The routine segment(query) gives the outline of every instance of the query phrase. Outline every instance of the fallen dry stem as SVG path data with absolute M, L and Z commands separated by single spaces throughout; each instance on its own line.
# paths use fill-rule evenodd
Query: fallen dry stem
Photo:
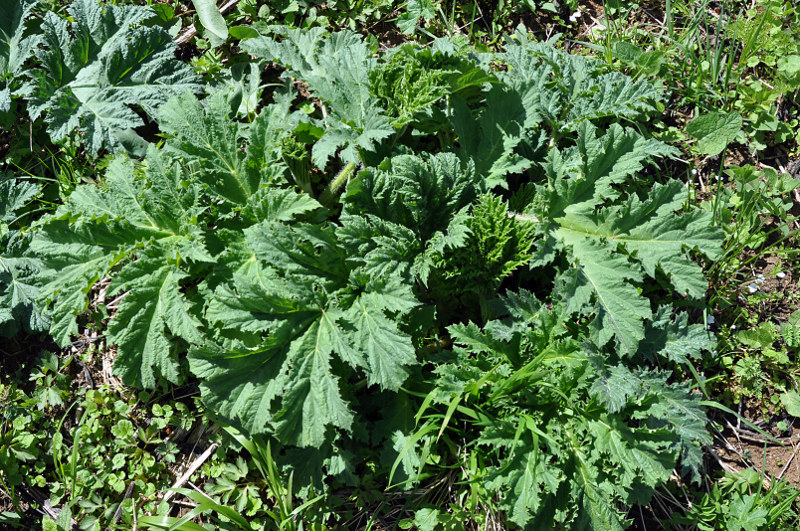
M 167 502 L 176 494 L 174 489 L 181 488 L 210 456 L 219 445 L 219 443 L 213 443 L 196 459 L 191 464 L 183 475 L 178 478 L 171 488 L 165 495 L 162 501 Z

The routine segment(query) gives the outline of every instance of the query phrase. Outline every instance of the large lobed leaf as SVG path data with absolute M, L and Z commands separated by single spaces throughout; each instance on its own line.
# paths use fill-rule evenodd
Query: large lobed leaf
M 30 242 L 30 235 L 21 233 L 19 229 L 18 217 L 25 206 L 39 194 L 40 189 L 36 185 L 5 176 L 0 176 L 0 244 L 0 336 L 9 337 L 22 330 L 31 331 L 45 330 L 49 324 L 47 320 L 41 313 L 35 302 L 38 296 L 36 281 L 39 265 L 36 260 L 23 254 Z
M 154 387 L 159 375 L 175 382 L 181 381 L 178 359 L 170 352 L 169 337 L 181 337 L 188 342 L 199 342 L 198 322 L 188 315 L 180 294 L 179 282 L 185 278 L 180 268 L 181 258 L 201 263 L 214 260 L 207 253 L 196 218 L 202 210 L 196 185 L 187 185 L 185 170 L 153 148 L 147 159 L 148 165 L 144 175 L 136 171 L 133 162 L 124 158 L 115 159 L 108 168 L 103 189 L 89 184 L 78 187 L 67 203 L 46 219 L 31 244 L 31 252 L 42 261 L 43 299 L 54 303 L 51 333 L 60 345 L 68 344 L 79 331 L 77 317 L 88 308 L 88 292 L 96 282 L 118 270 L 108 295 L 124 295 L 108 333 L 109 341 L 118 345 L 120 361 L 114 367 L 128 383 Z
M 95 154 L 104 149 L 116 152 L 141 147 L 144 142 L 133 129 L 145 124 L 133 108 L 139 108 L 151 117 L 155 117 L 157 108 L 175 94 L 202 91 L 202 86 L 190 67 L 174 57 L 175 46 L 166 30 L 144 24 L 155 14 L 147 7 L 103 5 L 93 0 L 75 0 L 68 9 L 72 23 L 51 12 L 46 14 L 42 23 L 42 47 L 35 52 L 43 68 L 34 68 L 28 74 L 30 81 L 24 91 L 29 98 L 28 110 L 33 120 L 44 114 L 51 138 L 58 143 L 79 132 L 88 150 Z
M 566 249 L 574 268 L 562 274 L 561 281 L 570 312 L 582 312 L 590 309 L 596 313 L 593 324 L 598 344 L 604 345 L 614 337 L 625 354 L 634 355 L 645 336 L 645 322 L 653 318 L 649 301 L 637 291 L 646 275 L 655 279 L 660 271 L 680 294 L 695 298 L 704 296 L 707 285 L 702 269 L 692 261 L 689 252 L 697 252 L 714 259 L 720 254 L 722 231 L 712 225 L 710 214 L 695 208 L 684 210 L 685 187 L 677 181 L 654 185 L 651 194 L 644 200 L 632 193 L 624 201 L 621 186 L 654 157 L 675 154 L 672 148 L 615 124 L 601 134 L 594 125 L 584 121 L 579 127 L 576 145 L 563 151 L 554 150 L 546 166 L 550 186 L 540 188 L 539 206 L 533 208 L 542 221 L 543 231 L 540 252 L 546 262 L 554 258 L 553 249 Z
M 309 30 L 283 29 L 280 41 L 264 36 L 244 41 L 243 46 L 247 52 L 268 61 L 274 61 L 288 68 L 290 74 L 307 83 L 312 93 L 323 101 L 323 119 L 314 122 L 324 130 L 324 135 L 313 145 L 312 159 L 317 168 L 324 168 L 328 160 L 341 149 L 339 156 L 345 162 L 360 161 L 359 150 L 372 151 L 378 142 L 392 134 L 393 128 L 381 107 L 378 99 L 371 94 L 369 74 L 376 64 L 371 52 L 360 36 L 348 31 L 338 32 L 327 36 L 322 28 L 314 28 Z
M 0 0 L 0 13 L 4 13 L 0 21 L 0 113 L 10 111 L 12 93 L 19 89 L 19 79 L 23 72 L 23 65 L 30 56 L 42 37 L 38 33 L 26 34 L 25 29 L 25 20 L 30 16 L 32 8 L 37 4 L 39 0 Z
M 634 354 L 645 333 L 644 320 L 652 318 L 649 302 L 638 294 L 635 285 L 643 281 L 643 272 L 655 279 L 657 270 L 665 273 L 673 286 L 683 294 L 696 298 L 703 296 L 708 286 L 702 270 L 687 254 L 692 249 L 713 258 L 720 254 L 721 230 L 712 226 L 709 214 L 696 209 L 687 213 L 675 213 L 681 209 L 685 196 L 685 188 L 680 182 L 672 181 L 665 185 L 655 184 L 652 196 L 644 202 L 633 196 L 623 205 L 607 208 L 594 217 L 568 215 L 558 219 L 560 226 L 554 230 L 554 236 L 570 247 L 579 273 L 568 294 L 573 305 L 587 304 L 590 293 L 595 298 L 598 313 L 597 324 L 600 344 L 604 344 L 614 335 L 626 353 Z
M 481 109 L 480 116 L 476 118 L 462 98 L 453 98 L 453 127 L 459 139 L 458 154 L 463 161 L 474 161 L 478 175 L 486 179 L 486 185 L 488 189 L 500 186 L 507 188 L 504 177 L 510 173 L 518 173 L 530 166 L 531 162 L 515 153 L 515 148 L 522 142 L 524 137 L 531 136 L 534 126 L 538 124 L 540 118 L 534 109 L 526 107 L 523 94 L 497 84 L 487 93 L 485 107 Z
M 345 243 L 360 250 L 352 259 L 362 263 L 369 273 L 397 270 L 415 275 L 425 283 L 433 265 L 433 257 L 447 248 L 463 246 L 468 232 L 466 228 L 466 209 L 476 198 L 485 185 L 470 163 L 464 164 L 453 154 L 438 154 L 430 157 L 402 155 L 386 160 L 377 168 L 364 171 L 348 187 L 343 211 L 345 221 L 341 233 Z
M 505 53 L 499 57 L 508 64 L 508 71 L 500 74 L 501 80 L 516 88 L 535 86 L 540 88 L 532 93 L 531 110 L 540 113 L 557 137 L 574 130 L 581 122 L 609 117 L 622 118 L 638 118 L 655 109 L 654 103 L 663 99 L 663 87 L 644 79 L 636 81 L 620 72 L 609 71 L 600 61 L 585 56 L 571 55 L 548 44 L 529 41 L 527 35 L 517 32 L 517 44 L 507 45 Z
M 283 175 L 285 166 L 276 147 L 285 133 L 285 129 L 297 120 L 296 116 L 289 112 L 289 100 L 278 97 L 276 102 L 265 109 L 248 125 L 237 122 L 231 114 L 231 91 L 221 90 L 201 102 L 193 94 L 186 92 L 172 98 L 159 109 L 160 128 L 171 136 L 167 149 L 183 159 L 195 170 L 194 176 L 204 185 L 215 199 L 227 201 L 229 208 L 240 209 L 248 205 L 258 208 L 260 203 L 258 192 L 262 187 Z
M 328 425 L 349 430 L 353 415 L 348 406 L 340 382 L 355 369 L 365 372 L 368 384 L 395 391 L 403 382 L 415 358 L 410 337 L 398 329 L 394 316 L 405 314 L 417 304 L 409 289 L 390 277 L 359 280 L 347 260 L 347 255 L 331 227 L 284 224 L 269 220 L 246 230 L 246 240 L 254 255 L 234 277 L 233 282 L 219 287 L 208 308 L 207 319 L 223 328 L 220 340 L 224 341 L 225 329 L 253 333 L 260 337 L 253 347 L 237 341 L 232 347 L 210 346 L 194 350 L 190 359 L 192 371 L 202 379 L 201 388 L 205 400 L 229 419 L 238 422 L 251 432 L 273 431 L 282 441 L 302 446 L 320 446 L 326 439 Z M 344 372 L 341 362 L 351 368 Z

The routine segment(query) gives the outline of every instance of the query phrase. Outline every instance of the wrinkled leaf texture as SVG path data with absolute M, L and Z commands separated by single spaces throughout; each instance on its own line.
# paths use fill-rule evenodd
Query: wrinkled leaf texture
M 28 98 L 28 108 L 32 121 L 44 115 L 51 138 L 58 143 L 77 133 L 89 151 L 95 155 L 102 150 L 117 152 L 133 149 L 143 151 L 144 141 L 133 129 L 145 124 L 134 109 L 138 108 L 151 118 L 156 117 L 156 110 L 173 95 L 187 91 L 198 93 L 204 88 L 190 67 L 174 57 L 175 46 L 167 32 L 161 28 L 146 24 L 154 15 L 150 7 L 104 5 L 92 0 L 75 0 L 67 10 L 72 19 L 71 23 L 52 12 L 46 13 L 42 23 L 42 46 L 34 52 L 41 66 L 26 72 L 30 80 L 22 90 Z
M 12 177 L 0 175 L 0 336 L 11 337 L 21 330 L 30 332 L 46 330 L 49 324 L 45 316 L 41 314 L 36 304 L 38 289 L 36 285 L 36 274 L 40 268 L 36 260 L 24 255 L 30 240 L 30 235 L 20 233 L 18 219 L 25 205 L 39 194 L 39 187 L 31 183 L 17 180 Z
M 402 145 L 379 165 L 366 167 L 350 180 L 339 217 L 287 186 L 279 140 L 304 121 L 324 131 L 311 150 L 313 162 L 322 170 L 335 154 L 343 161 L 358 161 L 395 131 L 371 92 L 369 74 L 378 62 L 361 38 L 352 33 L 278 29 L 273 36 L 246 40 L 246 52 L 282 65 L 326 106 L 321 119 L 291 112 L 292 94 L 278 91 L 274 102 L 247 124 L 231 119 L 231 100 L 224 89 L 200 102 L 188 86 L 157 111 L 166 139 L 164 148 L 150 148 L 142 164 L 120 157 L 112 162 L 101 185 L 80 185 L 64 206 L 41 222 L 30 249 L 45 267 L 43 297 L 52 304 L 52 334 L 62 346 L 80 331 L 79 319 L 98 280 L 111 278 L 107 296 L 119 300 L 108 330 L 109 342 L 118 346 L 117 372 L 129 383 L 154 387 L 161 377 L 177 383 L 184 375 L 181 354 L 189 350 L 189 369 L 199 378 L 203 399 L 215 414 L 251 433 L 267 433 L 292 446 L 329 449 L 356 424 L 354 387 L 396 392 L 418 363 L 411 317 L 442 253 L 467 248 L 471 215 L 478 198 L 529 170 L 530 183 L 508 203 L 520 209 L 506 214 L 536 226 L 538 255 L 530 264 L 538 268 L 564 258 L 569 266 L 554 285 L 552 312 L 526 292 L 508 292 L 495 319 L 483 326 L 465 323 L 449 326 L 459 364 L 438 364 L 436 405 L 445 404 L 494 366 L 492 385 L 480 390 L 499 417 L 495 426 L 480 426 L 479 445 L 494 445 L 486 486 L 502 494 L 501 506 L 519 526 L 536 520 L 546 528 L 570 498 L 574 528 L 619 529 L 621 520 L 610 500 L 631 504 L 647 498 L 647 489 L 665 481 L 679 457 L 692 472 L 699 467 L 699 445 L 708 441 L 702 409 L 688 389 L 667 384 L 667 376 L 628 367 L 630 360 L 659 356 L 679 365 L 697 353 L 689 338 L 700 338 L 698 329 L 660 309 L 655 315 L 637 288 L 648 278 L 659 278 L 682 297 L 703 297 L 706 283 L 691 254 L 717 257 L 721 238 L 707 214 L 684 205 L 685 189 L 669 179 L 646 193 L 626 192 L 635 175 L 656 158 L 675 155 L 673 149 L 632 129 L 603 122 L 616 114 L 632 121 L 651 110 L 661 88 L 605 70 L 601 64 L 522 40 L 499 57 L 509 68 L 480 82 L 481 98 L 452 97 L 452 142 L 440 152 L 412 154 Z M 76 37 L 66 35 L 67 22 L 51 17 L 42 60 L 55 60 L 52 42 L 86 42 L 102 66 L 106 42 L 149 29 L 135 12 L 79 1 L 74 8 Z M 594 347 L 579 344 L 587 331 L 564 337 L 576 314 L 593 317 Z M 66 85 L 86 66 L 66 55 Z M 92 12 L 99 40 L 82 35 Z M 410 440 L 408 432 L 390 432 L 394 445 Z M 414 473 L 413 452 L 403 464 L 406 477 Z M 616 345 L 620 365 L 605 366 Z

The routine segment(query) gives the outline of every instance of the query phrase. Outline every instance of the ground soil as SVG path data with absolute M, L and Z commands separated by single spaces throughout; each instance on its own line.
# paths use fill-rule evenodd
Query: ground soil
M 718 444 L 715 451 L 721 460 L 720 465 L 730 471 L 739 471 L 750 468 L 763 472 L 766 482 L 782 479 L 796 486 L 800 486 L 800 433 L 800 427 L 790 427 L 788 431 L 790 435 L 786 432 L 779 434 L 777 429 L 768 430 L 774 435 L 780 435 L 775 440 L 771 440 L 756 432 L 740 425 L 734 429 L 728 428 L 724 443 Z

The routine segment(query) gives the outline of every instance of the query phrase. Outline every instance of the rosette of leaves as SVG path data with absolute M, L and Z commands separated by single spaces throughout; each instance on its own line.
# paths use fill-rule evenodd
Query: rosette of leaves
M 201 92 L 203 87 L 189 66 L 174 58 L 175 45 L 166 30 L 149 23 L 155 20 L 155 13 L 148 7 L 104 5 L 92 0 L 76 0 L 67 8 L 71 23 L 52 12 L 46 13 L 42 22 L 41 46 L 35 50 L 35 57 L 41 65 L 26 71 L 29 80 L 21 91 L 28 98 L 28 110 L 32 121 L 44 115 L 49 133 L 54 142 L 61 142 L 78 133 L 89 152 L 96 154 L 104 149 L 116 152 L 127 150 L 144 151 L 145 142 L 134 129 L 146 124 L 135 110 L 139 110 L 152 119 L 156 116 L 156 110 L 172 96 L 186 91 Z M 27 47 L 33 46 L 26 40 Z
M 162 379 L 179 383 L 185 376 L 181 355 L 194 345 L 190 368 L 201 380 L 202 396 L 218 415 L 253 432 L 272 432 L 282 441 L 302 446 L 321 446 L 330 426 L 348 430 L 353 417 L 338 382 L 363 374 L 367 384 L 396 391 L 416 361 L 410 336 L 397 326 L 417 303 L 402 274 L 369 275 L 357 257 L 357 245 L 340 237 L 348 225 L 287 223 L 295 218 L 319 220 L 320 204 L 308 195 L 284 188 L 283 125 L 291 120 L 287 100 L 280 100 L 263 111 L 250 126 L 228 119 L 232 109 L 228 97 L 221 91 L 202 103 L 188 93 L 174 99 L 160 110 L 162 130 L 170 135 L 163 149 L 151 147 L 141 165 L 123 157 L 112 160 L 101 185 L 80 185 L 56 213 L 44 219 L 30 248 L 43 263 L 43 298 L 52 304 L 52 335 L 63 345 L 79 332 L 79 319 L 89 304 L 88 292 L 100 278 L 111 278 L 106 297 L 120 300 L 108 327 L 107 340 L 118 347 L 115 370 L 126 383 L 153 387 Z
M 511 202 L 521 215 L 517 218 L 538 225 L 537 251 L 532 266 L 544 266 L 564 256 L 568 265 L 559 276 L 560 291 L 569 311 L 586 314 L 593 313 L 594 341 L 602 347 L 613 338 L 623 353 L 634 354 L 645 333 L 645 322 L 653 318 L 649 300 L 636 289 L 648 277 L 684 296 L 699 298 L 707 291 L 707 281 L 700 266 L 694 263 L 689 253 L 694 252 L 715 260 L 721 253 L 722 229 L 713 227 L 710 213 L 685 205 L 685 186 L 679 182 L 656 183 L 649 194 L 623 194 L 621 187 L 655 157 L 674 155 L 674 149 L 658 141 L 645 138 L 636 131 L 614 124 L 603 132 L 589 122 L 582 122 L 578 127 L 576 145 L 550 151 L 545 167 L 547 184 L 522 188 Z
M 700 443 L 711 443 L 699 397 L 686 386 L 670 384 L 666 373 L 614 365 L 582 346 L 583 337 L 564 326 L 571 313 L 559 304 L 549 310 L 529 293 L 522 291 L 499 299 L 496 310 L 500 317 L 480 327 L 472 323 L 452 325 L 448 329 L 456 347 L 435 370 L 434 388 L 425 403 L 434 409 L 448 407 L 445 424 L 439 430 L 440 437 L 451 426 L 459 426 L 459 438 L 481 457 L 486 474 L 475 481 L 483 482 L 489 492 L 500 494 L 499 508 L 506 510 L 508 519 L 519 526 L 546 530 L 562 524 L 573 528 L 622 529 L 626 505 L 648 503 L 654 488 L 667 481 L 682 454 L 700 455 Z M 432 436 L 429 424 L 441 422 L 442 412 L 427 414 L 427 406 L 416 417 L 424 420 L 417 430 L 419 443 Z M 695 473 L 701 461 L 690 461 Z M 418 471 L 411 469 L 405 472 L 414 477 Z
M 286 219 L 319 207 L 314 200 L 288 189 L 266 188 L 286 170 L 280 159 L 280 135 L 275 129 L 275 115 L 286 115 L 280 103 L 268 108 L 248 126 L 227 118 L 232 109 L 227 95 L 221 91 L 202 103 L 188 92 L 161 108 L 161 129 L 171 135 L 163 149 L 151 146 L 141 164 L 120 156 L 111 162 L 101 183 L 79 185 L 65 204 L 39 224 L 29 251 L 43 263 L 41 299 L 52 305 L 51 335 L 63 346 L 79 333 L 79 317 L 88 309 L 90 289 L 102 278 L 112 279 L 106 295 L 120 299 L 107 333 L 109 343 L 119 346 L 115 369 L 126 383 L 152 387 L 162 378 L 176 383 L 184 379 L 180 356 L 190 344 L 201 344 L 204 339 L 201 317 L 205 297 L 247 257 L 242 249 L 243 229 L 263 219 Z M 244 150 L 244 137 L 251 139 Z

